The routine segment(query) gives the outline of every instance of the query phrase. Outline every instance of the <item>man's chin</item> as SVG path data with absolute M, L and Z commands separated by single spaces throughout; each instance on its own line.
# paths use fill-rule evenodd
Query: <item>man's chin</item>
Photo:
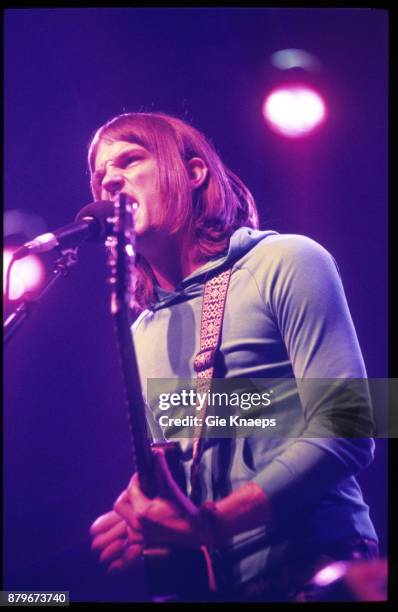
M 153 250 L 155 244 L 159 237 L 158 233 L 155 229 L 137 226 L 135 229 L 136 241 L 136 250 L 144 255 L 149 250 Z
M 165 248 L 165 244 L 170 240 L 170 236 L 161 231 L 159 228 L 137 227 L 136 230 L 136 250 L 145 257 L 159 251 L 159 249 Z

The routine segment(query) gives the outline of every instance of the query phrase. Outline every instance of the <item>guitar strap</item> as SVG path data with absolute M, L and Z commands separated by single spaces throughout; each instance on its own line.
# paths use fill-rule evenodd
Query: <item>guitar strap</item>
M 190 478 L 191 482 L 191 499 L 197 505 L 201 503 L 200 470 L 200 464 L 206 441 L 205 435 L 206 431 L 205 418 L 208 404 L 207 395 L 211 388 L 217 351 L 219 347 L 226 300 L 232 269 L 228 268 L 205 282 L 201 313 L 200 348 L 194 360 L 194 367 L 196 374 L 196 393 L 205 394 L 206 399 L 201 411 L 201 424 L 194 430 L 193 453 Z

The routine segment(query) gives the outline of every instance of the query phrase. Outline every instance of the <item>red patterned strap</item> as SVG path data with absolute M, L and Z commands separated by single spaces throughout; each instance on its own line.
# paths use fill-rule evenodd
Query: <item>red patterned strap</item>
M 196 383 L 196 391 L 203 394 L 210 390 L 214 373 L 214 365 L 216 353 L 220 343 L 222 325 L 228 288 L 232 269 L 227 269 L 207 281 L 204 288 L 201 315 L 200 344 L 200 349 L 194 360 L 194 369 L 197 374 Z M 196 496 L 200 463 L 203 452 L 205 439 L 205 419 L 207 408 L 207 400 L 201 411 L 201 425 L 195 428 L 193 446 L 193 459 L 191 469 L 191 483 L 192 491 L 191 496 L 194 500 Z

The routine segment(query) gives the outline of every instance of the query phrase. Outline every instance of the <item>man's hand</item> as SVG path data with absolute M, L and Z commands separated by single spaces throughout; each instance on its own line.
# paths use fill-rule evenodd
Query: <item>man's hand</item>
M 121 570 L 130 566 L 139 559 L 144 548 L 157 546 L 198 548 L 203 545 L 216 546 L 222 541 L 238 533 L 271 523 L 271 508 L 267 497 L 259 485 L 253 482 L 247 483 L 216 503 L 217 512 L 216 525 L 208 523 L 201 512 L 180 489 L 171 474 L 162 448 L 155 448 L 155 459 L 158 495 L 151 500 L 141 490 L 138 475 L 134 475 L 125 491 L 119 496 L 112 511 L 98 518 L 93 524 L 90 530 L 93 539 L 92 548 L 100 553 L 100 562 L 110 563 L 108 571 Z
M 154 450 L 154 457 L 156 469 L 158 495 L 152 499 L 148 498 L 143 492 L 140 486 L 138 474 L 134 475 L 127 488 L 120 496 L 114 505 L 114 509 L 119 516 L 125 520 L 128 525 L 134 529 L 138 528 L 143 535 L 145 543 L 149 546 L 164 545 L 183 547 L 198 547 L 203 543 L 203 534 L 201 533 L 200 514 L 199 510 L 180 489 L 171 474 L 162 447 Z
M 108 571 L 120 570 L 131 566 L 141 555 L 144 545 L 143 536 L 138 524 L 134 531 L 114 510 L 101 516 L 94 522 L 90 528 L 90 534 L 92 538 L 92 550 L 98 553 L 100 562 L 105 564 L 109 564 Z
M 155 449 L 155 461 L 159 495 L 152 499 L 145 496 L 140 487 L 138 475 L 134 475 L 127 488 L 116 501 L 112 511 L 99 517 L 91 526 L 90 533 L 93 539 L 92 549 L 98 552 L 100 562 L 109 564 L 108 571 L 119 571 L 128 568 L 140 558 L 144 547 L 153 546 L 199 547 L 203 543 L 204 537 L 201 529 L 198 509 L 181 491 L 172 476 L 162 449 Z

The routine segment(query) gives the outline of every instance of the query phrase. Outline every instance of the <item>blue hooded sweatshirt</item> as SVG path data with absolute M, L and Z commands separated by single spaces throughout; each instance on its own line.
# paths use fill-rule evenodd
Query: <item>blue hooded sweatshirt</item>
M 374 442 L 371 437 L 336 437 L 336 420 L 349 414 L 339 382 L 351 379 L 366 380 L 366 371 L 336 263 L 323 247 L 308 237 L 242 227 L 233 234 L 227 252 L 197 269 L 170 292 L 157 287 L 157 300 L 152 309 L 143 312 L 132 327 L 143 390 L 149 407 L 148 421 L 155 438 L 166 437 L 158 424 L 159 414 L 147 383 L 151 379 L 173 379 L 177 390 L 179 381 L 196 378 L 193 363 L 200 346 L 200 326 L 203 289 L 207 279 L 228 265 L 233 268 L 227 295 L 218 360 L 220 376 L 229 379 L 270 379 L 277 382 L 274 391 L 278 398 L 276 409 L 284 423 L 283 437 L 257 435 L 208 440 L 201 463 L 202 500 L 218 500 L 249 481 L 255 482 L 263 489 L 271 504 L 274 527 L 250 529 L 232 538 L 234 582 L 240 584 L 264 572 L 278 570 L 286 558 L 332 542 L 363 537 L 378 540 L 355 476 L 373 460 Z M 188 481 L 192 457 L 192 439 L 181 439 Z M 361 416 L 365 424 L 371 421 L 370 399 L 364 391 Z M 323 385 L 301 384 L 307 380 L 333 380 L 325 392 Z

